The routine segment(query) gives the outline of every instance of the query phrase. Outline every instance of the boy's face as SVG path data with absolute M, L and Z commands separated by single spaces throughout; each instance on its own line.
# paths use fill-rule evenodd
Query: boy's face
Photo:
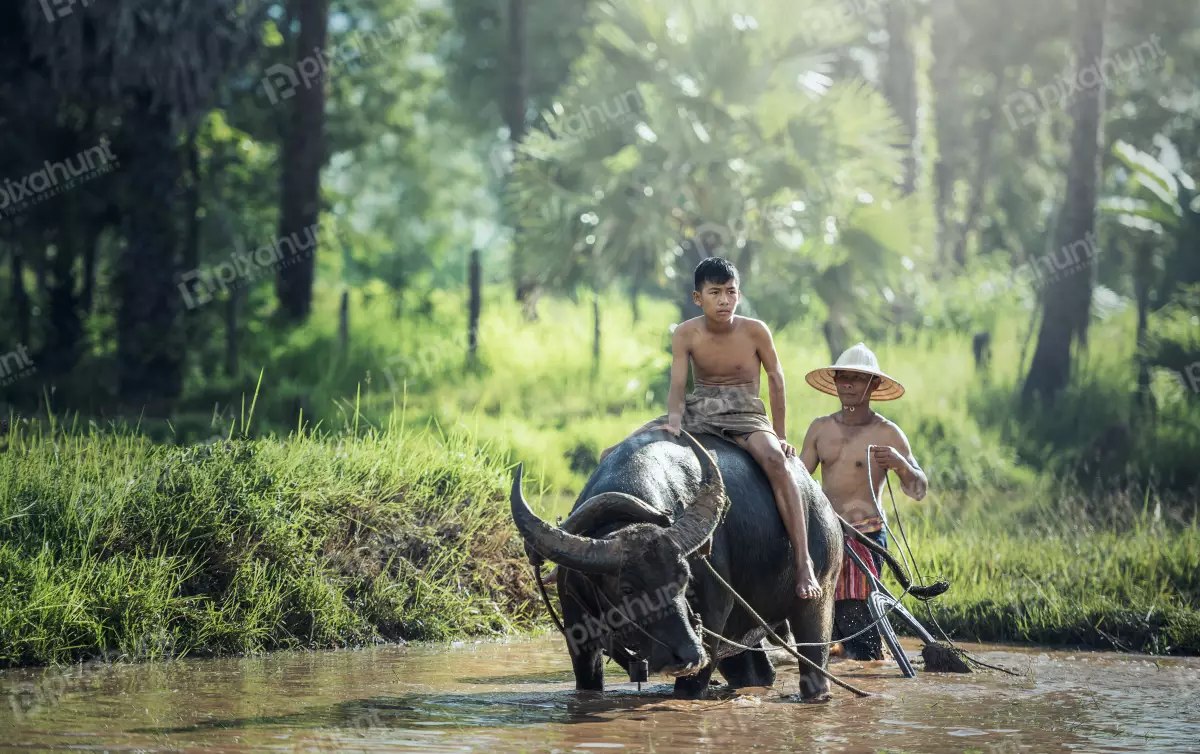
M 693 291 L 693 299 L 696 304 L 701 307 L 706 317 L 719 322 L 727 322 L 731 320 L 740 300 L 740 293 L 736 279 L 731 279 L 723 283 L 704 281 L 700 291 Z
M 879 386 L 879 378 L 875 376 L 853 371 L 834 371 L 834 380 L 838 395 L 843 405 L 852 406 L 864 405 L 869 402 L 869 398 L 863 398 Z

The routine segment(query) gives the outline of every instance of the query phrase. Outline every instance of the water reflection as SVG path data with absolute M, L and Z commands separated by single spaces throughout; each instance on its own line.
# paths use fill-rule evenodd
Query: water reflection
M 199 660 L 164 664 L 9 670 L 0 675 L 0 747 L 40 749 L 98 747 L 105 749 L 259 751 L 466 751 L 739 750 L 754 745 L 772 749 L 952 751 L 1037 751 L 1072 749 L 1091 751 L 1194 750 L 1200 735 L 1195 693 L 1200 686 L 1200 660 L 1153 660 L 1105 654 L 1047 653 L 1000 647 L 984 648 L 988 661 L 1024 670 L 1022 678 L 982 672 L 966 676 L 923 674 L 905 681 L 891 665 L 843 662 L 833 670 L 878 696 L 861 700 L 841 692 L 825 705 L 800 704 L 795 665 L 781 665 L 775 688 L 731 690 L 715 686 L 712 699 L 699 702 L 671 700 L 669 683 L 644 684 L 640 694 L 612 664 L 606 693 L 576 692 L 561 639 L 443 646 L 390 647 L 233 660 Z

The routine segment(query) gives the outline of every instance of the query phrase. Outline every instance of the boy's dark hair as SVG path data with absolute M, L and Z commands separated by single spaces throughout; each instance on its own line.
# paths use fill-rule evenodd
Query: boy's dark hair
M 694 279 L 694 287 L 696 291 L 700 291 L 705 283 L 709 282 L 723 284 L 731 280 L 740 285 L 740 276 L 735 266 L 726 259 L 718 257 L 711 257 L 704 260 L 695 268 Z

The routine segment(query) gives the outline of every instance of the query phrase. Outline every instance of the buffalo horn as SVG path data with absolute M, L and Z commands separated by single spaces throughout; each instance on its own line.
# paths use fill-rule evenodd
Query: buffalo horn
M 710 454 L 690 433 L 683 431 L 683 435 L 699 460 L 702 472 L 700 485 L 696 498 L 668 530 L 667 534 L 688 556 L 697 549 L 713 534 L 721 519 L 726 503 L 724 484 L 714 459 Z
M 519 464 L 516 469 L 510 499 L 511 514 L 520 533 L 532 549 L 545 558 L 568 568 L 587 573 L 614 573 L 619 570 L 621 559 L 618 542 L 610 539 L 598 539 L 571 534 L 540 519 L 530 508 L 524 498 L 521 483 L 523 464 Z

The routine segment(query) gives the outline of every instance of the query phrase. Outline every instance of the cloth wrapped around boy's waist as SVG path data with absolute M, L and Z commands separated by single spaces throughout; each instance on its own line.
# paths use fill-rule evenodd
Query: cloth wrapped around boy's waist
M 685 396 L 685 406 L 681 424 L 684 430 L 693 434 L 710 434 L 718 436 L 744 436 L 761 431 L 774 433 L 773 425 L 767 415 L 765 403 L 752 390 L 744 386 L 701 385 Z M 664 424 L 668 418 L 666 414 L 647 423 L 644 427 Z

